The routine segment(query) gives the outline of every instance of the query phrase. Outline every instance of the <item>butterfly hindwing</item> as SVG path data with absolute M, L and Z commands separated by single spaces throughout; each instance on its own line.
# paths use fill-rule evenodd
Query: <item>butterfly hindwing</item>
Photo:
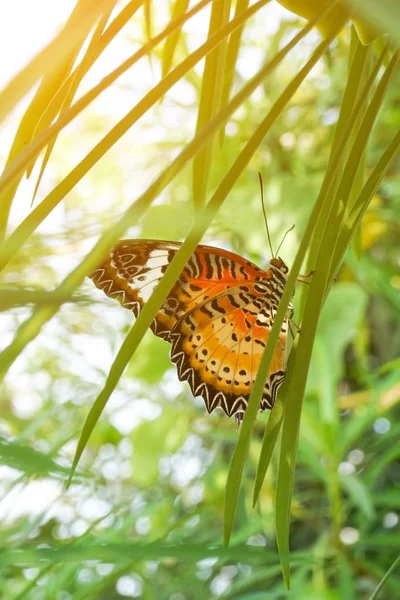
M 262 354 L 268 339 L 276 308 L 254 290 L 254 286 L 248 284 L 233 288 L 217 297 L 198 306 L 179 321 L 172 332 L 172 344 L 171 359 L 177 366 L 179 378 L 187 380 L 194 395 L 202 395 L 209 413 L 219 405 L 228 416 L 244 412 L 258 370 Z M 264 410 L 273 406 L 278 388 L 283 379 L 286 368 L 286 323 L 284 323 L 272 360 L 260 408 Z
M 285 281 L 279 272 L 274 275 L 271 269 L 264 271 L 249 261 L 231 252 L 199 244 L 151 325 L 154 334 L 172 343 L 171 359 L 177 366 L 179 379 L 188 381 L 193 394 L 202 396 L 210 413 L 219 405 L 228 416 L 235 415 L 240 420 L 246 407 Z M 151 295 L 179 248 L 180 243 L 154 240 L 122 240 L 116 245 L 103 263 L 91 276 L 96 286 L 104 291 L 108 296 L 117 298 L 123 306 L 131 310 L 137 316 L 141 308 Z M 264 410 L 273 406 L 278 388 L 282 382 L 286 368 L 286 338 L 287 320 L 285 320 L 270 368 L 260 408 Z

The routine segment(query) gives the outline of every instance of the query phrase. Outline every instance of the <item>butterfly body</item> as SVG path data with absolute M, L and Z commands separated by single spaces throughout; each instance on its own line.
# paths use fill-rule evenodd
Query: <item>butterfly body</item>
M 228 416 L 235 415 L 239 422 L 243 416 L 265 346 L 286 283 L 287 267 L 281 258 L 273 258 L 267 271 L 238 255 L 225 250 L 199 245 L 185 267 L 151 325 L 152 332 L 171 343 L 171 360 L 176 364 L 179 379 L 188 381 L 193 394 L 202 396 L 209 413 L 219 405 Z M 108 296 L 117 298 L 123 306 L 131 310 L 137 316 L 180 247 L 180 243 L 155 240 L 122 240 L 113 249 L 105 261 L 91 276 L 96 286 L 104 291 Z M 259 410 L 272 409 L 278 388 L 284 378 L 286 367 L 287 318 L 284 320 L 273 358 Z M 290 304 L 289 315 L 293 311 Z

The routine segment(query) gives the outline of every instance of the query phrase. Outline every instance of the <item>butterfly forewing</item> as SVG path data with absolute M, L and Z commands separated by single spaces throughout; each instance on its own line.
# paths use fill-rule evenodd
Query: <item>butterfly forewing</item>
M 147 240 L 123 240 L 115 246 L 101 266 L 92 273 L 91 277 L 98 288 L 103 290 L 108 296 L 117 298 L 124 307 L 132 311 L 137 316 L 141 308 L 151 295 L 178 249 L 180 244 L 169 242 Z M 185 307 L 180 305 L 178 299 L 171 293 L 156 316 L 151 326 L 154 333 L 160 337 L 169 340 L 171 330 L 177 321 L 185 312 Z
M 177 366 L 179 379 L 188 381 L 193 394 L 202 396 L 210 413 L 219 405 L 228 416 L 235 415 L 239 421 L 245 409 L 269 334 L 284 285 L 284 279 L 276 269 L 265 271 L 234 253 L 207 246 L 198 246 L 188 262 L 152 324 L 152 329 L 155 334 L 172 343 L 171 359 Z M 151 240 L 122 240 L 112 251 L 105 261 L 91 276 L 95 284 L 109 296 L 118 298 L 123 306 L 133 311 L 136 316 L 149 297 L 179 248 L 180 243 Z M 264 410 L 273 406 L 278 388 L 283 380 L 286 368 L 287 319 L 285 320 L 269 371 L 260 408 Z

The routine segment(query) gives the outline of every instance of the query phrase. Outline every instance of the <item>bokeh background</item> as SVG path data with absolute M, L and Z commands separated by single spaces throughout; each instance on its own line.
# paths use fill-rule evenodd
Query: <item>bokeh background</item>
M 400 552 L 400 466 L 399 425 L 400 371 L 400 172 L 395 162 L 375 195 L 321 314 L 307 385 L 291 514 L 292 592 L 284 591 L 275 539 L 274 508 L 275 454 L 255 510 L 251 505 L 253 483 L 267 415 L 258 415 L 245 472 L 231 548 L 222 548 L 222 513 L 227 472 L 238 435 L 237 425 L 218 411 L 207 416 L 202 400 L 191 396 L 187 383 L 180 383 L 170 362 L 168 344 L 147 333 L 94 430 L 69 490 L 65 485 L 82 425 L 134 317 L 96 289 L 88 279 L 17 359 L 1 383 L 0 465 L 0 595 L 6 599 L 59 600 L 139 598 L 168 600 L 293 598 L 310 600 L 367 599 Z M 203 60 L 142 117 L 50 214 L 4 271 L 1 282 L 0 347 L 5 348 L 33 309 L 30 304 L 19 306 L 7 290 L 53 290 L 77 264 L 109 223 L 114 222 L 194 135 Z M 347 73 L 352 31 L 346 26 L 297 92 L 260 147 L 205 235 L 204 242 L 233 250 L 266 267 L 270 256 L 261 209 L 257 172 L 262 172 L 269 227 L 275 248 L 290 225 L 295 224 L 280 253 L 290 267 L 323 178 Z M 161 78 L 162 54 L 158 47 L 114 83 L 61 133 L 37 190 L 40 163 L 21 183 L 10 214 L 11 231 L 110 129 Z M 1 55 L 8 56 L 0 73 L 2 86 L 62 27 L 76 2 L 16 1 L 1 8 Z M 225 143 L 214 150 L 209 187 L 213 191 L 271 105 L 322 38 L 315 29 L 227 122 Z M 244 28 L 234 82 L 236 90 L 304 24 L 276 3 L 268 3 Z M 191 169 L 189 165 L 165 189 L 127 236 L 183 240 L 193 220 Z M 149 38 L 149 24 L 140 8 L 88 72 L 78 91 L 83 94 Z M 386 148 L 400 122 L 400 90 L 398 73 L 381 111 L 367 155 L 366 172 Z M 178 61 L 206 39 L 211 12 L 206 8 L 184 26 L 177 48 Z M 17 105 L 1 130 L 0 159 L 5 163 L 16 128 L 32 96 Z M 150 34 L 160 31 L 168 21 L 172 2 L 153 5 Z M 380 600 L 400 598 L 400 576 L 393 572 L 379 596 Z M 381 47 L 379 39 L 370 54 L 376 56 Z M 117 2 L 115 14 L 128 3 Z

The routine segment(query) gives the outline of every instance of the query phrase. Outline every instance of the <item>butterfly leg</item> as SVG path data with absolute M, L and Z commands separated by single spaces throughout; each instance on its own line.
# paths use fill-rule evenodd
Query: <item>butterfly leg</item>
M 307 274 L 301 275 L 303 274 L 299 274 L 299 278 L 300 277 L 304 279 L 308 278 L 315 274 L 315 270 L 313 270 L 309 271 Z
M 311 283 L 303 280 L 306 279 L 310 277 L 315 274 L 315 271 L 313 269 L 306 274 L 303 275 L 301 274 L 300 273 L 297 279 L 297 282 L 302 283 L 309 285 Z
M 301 327 L 296 324 L 292 319 L 293 318 L 289 317 L 288 320 L 289 329 L 293 339 L 295 338 L 296 333 L 300 333 L 301 331 Z M 297 330 L 298 331 L 294 333 L 292 327 L 292 326 L 296 328 Z

